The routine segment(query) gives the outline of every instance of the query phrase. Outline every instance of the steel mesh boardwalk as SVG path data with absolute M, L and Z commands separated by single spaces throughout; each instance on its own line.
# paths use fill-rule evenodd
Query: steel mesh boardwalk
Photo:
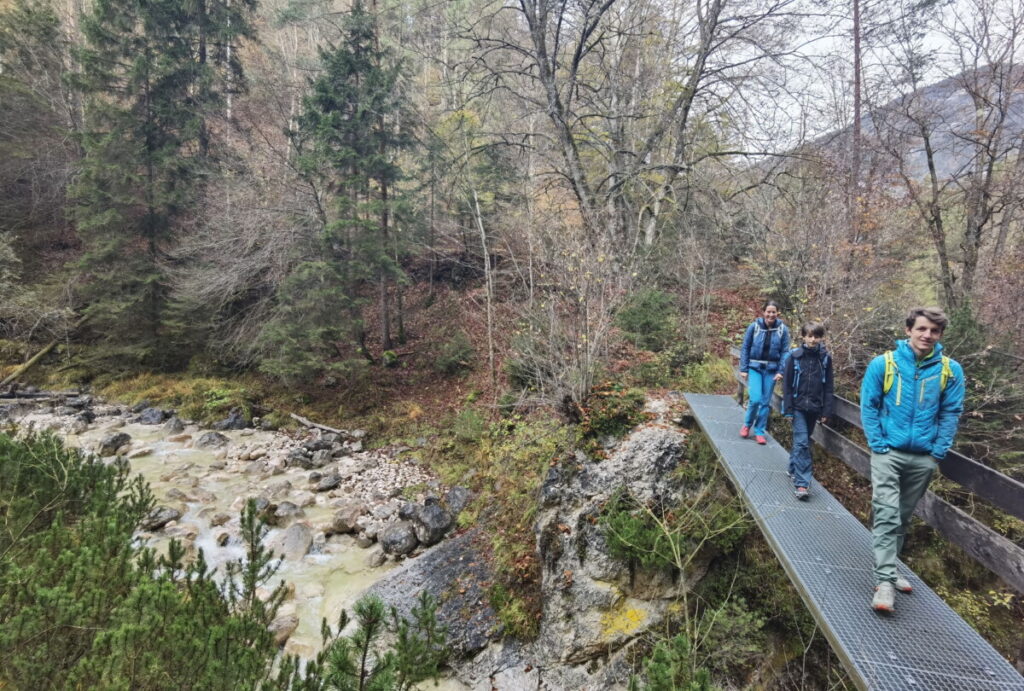
M 861 688 L 876 690 L 961 691 L 1024 690 L 1024 677 L 901 562 L 900 571 L 915 586 L 912 595 L 897 594 L 896 611 L 888 616 L 875 613 L 869 606 L 874 585 L 870 533 L 833 497 L 814 481 L 809 501 L 796 501 L 787 473 L 788 452 L 770 437 L 766 447 L 737 437 L 744 412 L 730 396 L 684 394 L 698 423 L 717 450 L 725 468 L 798 591 L 852 677 Z

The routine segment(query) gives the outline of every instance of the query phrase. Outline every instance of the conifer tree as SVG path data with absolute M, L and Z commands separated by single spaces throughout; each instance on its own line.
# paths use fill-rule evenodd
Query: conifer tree
M 300 172 L 329 190 L 334 204 L 305 256 L 296 265 L 282 289 L 279 314 L 263 333 L 269 354 L 262 366 L 266 371 L 288 378 L 302 378 L 330 369 L 326 363 L 336 341 L 349 337 L 357 350 L 369 359 L 362 313 L 368 284 L 376 283 L 380 300 L 383 348 L 390 348 L 388 286 L 402 275 L 394 252 L 393 217 L 396 206 L 395 186 L 402 176 L 395 155 L 411 141 L 404 125 L 406 107 L 402 93 L 403 63 L 381 41 L 377 19 L 356 0 L 344 23 L 342 36 L 337 45 L 321 51 L 323 74 L 311 84 L 296 131 L 292 133 Z
M 75 203 L 73 215 L 87 248 L 79 266 L 86 280 L 83 296 L 93 326 L 132 360 L 153 365 L 168 364 L 156 348 L 166 316 L 167 291 L 164 266 L 169 245 L 196 198 L 200 180 L 209 175 L 209 121 L 229 90 L 241 84 L 241 70 L 231 43 L 250 33 L 248 18 L 255 0 L 154 0 L 140 4 L 131 0 L 98 0 L 82 25 L 87 44 L 79 57 L 83 69 L 75 81 L 87 96 L 85 129 L 82 139 L 84 158 L 73 192 Z

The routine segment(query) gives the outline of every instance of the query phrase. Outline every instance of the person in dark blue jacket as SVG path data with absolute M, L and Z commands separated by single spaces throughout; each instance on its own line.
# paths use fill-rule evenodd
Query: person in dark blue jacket
M 802 500 L 808 499 L 810 482 L 812 478 L 812 459 L 810 447 L 810 437 L 817 422 L 827 422 L 834 414 L 834 383 L 831 357 L 824 343 L 826 332 L 825 326 L 818 322 L 807 322 L 801 328 L 802 345 L 791 350 L 783 360 L 783 415 L 792 421 L 793 440 L 789 463 L 789 474 L 793 480 L 795 497 Z
M 941 308 L 919 308 L 911 309 L 906 320 L 906 340 L 898 341 L 894 350 L 876 357 L 869 363 L 862 382 L 860 398 L 862 424 L 871 453 L 874 571 L 876 586 L 871 606 L 877 611 L 892 612 L 895 604 L 894 591 L 911 592 L 911 584 L 897 573 L 896 560 L 902 548 L 915 506 L 924 494 L 937 464 L 945 457 L 954 440 L 963 408 L 965 381 L 961 365 L 943 354 L 940 340 L 949 321 Z
M 790 348 L 790 333 L 788 327 L 779 317 L 779 307 L 775 301 L 768 300 L 762 308 L 763 315 L 750 324 L 745 332 L 740 355 L 740 375 L 748 383 L 748 405 L 740 436 L 747 439 L 752 433 L 759 444 L 766 444 L 765 433 L 775 381 L 781 379 L 780 362 L 783 356 Z

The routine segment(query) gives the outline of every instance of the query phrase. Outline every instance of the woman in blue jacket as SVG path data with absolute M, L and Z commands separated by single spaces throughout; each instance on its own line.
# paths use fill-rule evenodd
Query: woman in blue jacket
M 781 379 L 780 364 L 782 357 L 790 349 L 790 333 L 788 327 L 779 317 L 779 307 L 775 301 L 768 300 L 762 308 L 762 316 L 749 325 L 745 332 L 740 355 L 740 375 L 748 383 L 748 405 L 740 436 L 747 439 L 752 432 L 757 443 L 766 444 L 765 434 L 772 396 L 776 380 Z

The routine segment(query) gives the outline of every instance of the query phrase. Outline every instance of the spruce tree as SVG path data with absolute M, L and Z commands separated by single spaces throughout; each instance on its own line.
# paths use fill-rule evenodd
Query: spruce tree
M 81 26 L 87 42 L 79 57 L 83 69 L 75 81 L 87 96 L 85 129 L 82 139 L 84 158 L 73 192 L 75 204 L 73 216 L 87 249 L 79 265 L 85 279 L 82 296 L 95 329 L 132 361 L 154 365 L 168 364 L 166 354 L 157 353 L 168 297 L 165 265 L 171 240 L 195 202 L 200 180 L 209 174 L 209 121 L 229 90 L 241 84 L 241 70 L 230 45 L 250 32 L 248 18 L 255 0 L 152 0 L 142 3 L 131 0 L 97 0 Z
M 311 83 L 293 139 L 298 152 L 297 165 L 302 174 L 330 191 L 333 207 L 310 246 L 308 255 L 299 259 L 281 291 L 279 315 L 263 332 L 268 354 L 263 363 L 264 370 L 286 378 L 304 378 L 331 369 L 325 360 L 333 355 L 335 342 L 346 338 L 369 360 L 362 312 L 370 285 L 375 285 L 379 294 L 383 349 L 390 348 L 388 287 L 402 275 L 396 257 L 392 226 L 396 203 L 396 185 L 402 175 L 395 156 L 412 142 L 404 123 L 406 106 L 402 93 L 403 63 L 381 40 L 377 19 L 357 0 L 346 17 L 338 44 L 320 52 L 323 74 Z M 336 369 L 352 363 L 333 363 Z

